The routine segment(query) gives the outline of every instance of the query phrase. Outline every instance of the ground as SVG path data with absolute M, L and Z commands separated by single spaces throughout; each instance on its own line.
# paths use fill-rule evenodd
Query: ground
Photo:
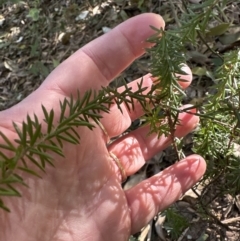
M 7 109 L 23 99 L 37 88 L 48 74 L 61 62 L 81 47 L 93 39 L 105 33 L 118 24 L 131 17 L 146 12 L 154 12 L 162 15 L 169 28 L 175 24 L 174 14 L 181 8 L 178 1 L 159 1 L 131 0 L 73 1 L 68 0 L 64 1 L 22 1 L 18 3 L 2 0 L 0 19 L 0 48 L 1 52 L 0 73 L 0 110 Z M 173 205 L 189 222 L 181 231 L 179 235 L 174 236 L 170 231 L 171 224 L 164 217 L 164 213 L 158 215 L 139 233 L 133 236 L 130 240 L 147 240 L 151 241 L 164 240 L 173 240 L 184 241 L 191 240 L 202 241 L 207 240 L 211 241 L 224 240 L 235 241 L 240 240 L 240 196 L 232 196 L 227 193 L 219 197 L 215 194 L 219 191 L 218 185 L 214 184 L 209 184 L 202 188 L 198 187 L 199 196 L 190 191 L 179 201 Z M 135 175 L 128 179 L 124 186 L 126 188 L 166 167 L 174 162 L 176 158 L 170 148 L 152 159 Z M 201 98 L 209 84 L 203 81 L 199 84 L 197 76 L 202 69 L 198 65 L 208 62 L 208 57 L 190 51 L 191 59 L 190 63 L 194 69 L 196 75 L 191 86 L 187 91 L 189 99 Z M 115 86 L 120 84 L 122 80 L 129 82 L 149 72 L 149 55 L 144 55 L 129 68 L 114 82 Z M 240 23 L 239 17 L 240 5 L 233 1 L 228 11 L 233 14 L 232 21 Z M 191 154 L 191 143 L 192 139 L 190 134 L 185 140 L 186 148 L 185 152 Z M 198 204 L 207 202 L 209 206 L 205 209 Z M 236 40 L 233 46 L 228 44 L 229 48 L 238 46 L 240 41 Z M 200 2 L 191 0 L 192 5 Z M 228 51 L 225 46 L 221 51 Z

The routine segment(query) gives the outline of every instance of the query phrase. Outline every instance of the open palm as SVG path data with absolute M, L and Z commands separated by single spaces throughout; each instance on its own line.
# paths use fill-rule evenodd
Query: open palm
M 110 138 L 119 135 L 129 127 L 131 122 L 143 114 L 140 106 L 136 105 L 134 111 L 128 111 L 126 107 L 122 106 L 123 114 L 113 105 L 109 114 L 104 113 L 101 122 L 106 130 L 108 137 L 99 126 L 92 131 L 84 127 L 76 129 L 81 137 L 80 145 L 64 144 L 64 158 L 58 156 L 54 157 L 55 168 L 47 167 L 46 174 L 42 174 L 42 179 L 38 179 L 32 176 L 24 176 L 29 188 L 20 187 L 23 197 L 4 199 L 12 211 L 10 214 L 0 210 L 0 229 L 1 239 L 7 241 L 17 240 L 22 241 L 38 241 L 115 240 L 127 240 L 130 234 L 138 231 L 151 220 L 156 213 L 165 208 L 177 199 L 201 177 L 205 170 L 205 161 L 197 155 L 191 156 L 147 180 L 126 191 L 122 190 L 121 183 L 121 172 L 109 153 L 116 155 L 128 176 L 138 171 L 147 160 L 170 144 L 170 138 L 162 136 L 158 139 L 155 135 L 146 136 L 148 128 L 144 127 L 129 133 L 110 145 L 106 145 Z M 21 123 L 27 115 L 35 113 L 40 120 L 44 118 L 41 109 L 41 103 L 48 109 L 54 108 L 56 116 L 60 114 L 59 100 L 77 93 L 77 89 L 82 93 L 90 89 L 98 89 L 105 86 L 138 57 L 143 54 L 145 47 L 150 46 L 144 41 L 153 33 L 149 26 L 164 27 L 164 22 L 157 14 L 144 14 L 126 21 L 105 35 L 90 43 L 74 54 L 49 75 L 40 88 L 23 101 L 10 109 L 0 113 L 0 130 L 12 140 L 17 137 L 12 128 L 12 122 Z M 198 122 L 198 117 L 190 114 L 180 114 L 181 123 L 176 130 L 176 136 L 184 136 L 192 130 Z M 190 84 L 191 78 L 190 70 L 186 67 L 185 71 L 190 74 L 183 77 L 189 82 L 182 82 L 183 89 Z M 143 85 L 150 87 L 153 83 L 149 74 L 143 77 Z M 139 80 L 135 80 L 130 84 L 134 91 Z

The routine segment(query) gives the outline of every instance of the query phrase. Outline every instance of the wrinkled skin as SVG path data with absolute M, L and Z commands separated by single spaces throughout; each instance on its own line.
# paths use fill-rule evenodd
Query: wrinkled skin
M 205 170 L 205 162 L 201 157 L 196 155 L 190 156 L 160 173 L 144 181 L 127 191 L 121 189 L 121 174 L 118 167 L 109 155 L 109 151 L 113 152 L 121 162 L 128 176 L 135 173 L 147 160 L 170 144 L 170 138 L 162 136 L 158 139 L 155 135 L 145 136 L 148 131 L 147 127 L 141 128 L 123 137 L 115 143 L 107 147 L 107 137 L 98 126 L 92 131 L 84 127 L 76 129 L 81 137 L 81 145 L 64 144 L 65 159 L 54 155 L 55 168 L 47 166 L 46 174 L 42 173 L 42 179 L 23 174 L 29 188 L 18 186 L 24 196 L 20 198 L 4 198 L 12 213 L 0 212 L 0 232 L 1 240 L 10 241 L 47 241 L 110 240 L 128 240 L 130 234 L 137 232 L 152 219 L 157 212 L 164 209 L 176 200 L 188 189 L 200 179 Z M 36 113 L 40 121 L 44 118 L 41 109 L 41 103 L 49 110 L 53 108 L 57 117 L 60 113 L 58 100 L 76 93 L 77 88 L 82 94 L 89 89 L 98 89 L 102 86 L 106 86 L 122 71 L 138 57 L 144 53 L 144 48 L 151 46 L 144 40 L 154 33 L 149 26 L 164 27 L 164 22 L 160 16 L 153 14 L 143 14 L 124 22 L 108 33 L 88 44 L 74 54 L 53 71 L 39 88 L 22 102 L 11 108 L 0 113 L 0 130 L 12 140 L 17 137 L 12 126 L 12 121 L 21 124 L 27 114 Z M 112 137 L 120 134 L 129 127 L 131 122 L 142 114 L 141 107 L 136 103 L 135 110 L 129 111 L 123 106 L 123 115 L 114 104 L 109 114 L 104 113 L 101 121 L 109 136 Z M 195 128 L 199 120 L 195 115 L 182 113 L 180 116 L 181 122 L 176 131 L 176 136 L 181 137 L 185 135 Z M 190 84 L 192 76 L 189 68 L 185 66 L 185 72 L 189 74 L 181 77 L 189 82 L 181 82 L 182 88 L 186 88 Z M 152 80 L 150 74 L 143 77 L 144 86 L 152 86 Z M 134 90 L 139 80 L 135 80 L 130 84 Z

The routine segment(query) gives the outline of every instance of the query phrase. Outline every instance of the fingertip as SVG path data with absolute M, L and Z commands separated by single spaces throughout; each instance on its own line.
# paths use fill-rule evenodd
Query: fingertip
M 153 43 L 151 43 L 146 40 L 157 32 L 150 27 L 153 26 L 158 29 L 164 29 L 165 27 L 165 23 L 163 19 L 159 14 L 151 13 L 144 13 L 131 18 L 123 23 L 119 26 L 122 32 L 131 44 L 132 47 L 135 55 L 138 56 L 142 55 L 145 51 L 145 49 L 151 47 Z
M 192 72 L 190 68 L 185 64 L 183 64 L 183 67 L 182 65 L 181 70 L 186 74 L 177 74 L 177 75 L 179 78 L 179 85 L 184 89 L 185 89 L 191 84 L 192 80 Z
M 207 167 L 206 164 L 206 162 L 203 157 L 199 156 L 201 155 L 193 154 L 195 155 L 191 155 L 185 158 L 184 161 L 188 163 L 191 167 L 191 171 L 195 176 L 195 178 L 196 182 L 201 179 L 205 172 Z
M 145 17 L 153 19 L 150 21 L 154 21 L 156 24 L 156 28 L 157 26 L 160 30 L 160 28 L 165 29 L 165 22 L 162 16 L 158 14 L 154 13 L 143 13 L 142 16 Z
M 157 32 L 150 27 L 154 27 L 160 30 L 161 29 L 165 30 L 165 22 L 163 18 L 162 19 L 161 15 L 153 13 L 150 13 L 152 20 L 151 20 L 152 22 L 149 26 L 151 33 L 144 43 L 144 49 L 147 49 L 152 47 L 156 44 L 150 42 L 149 40 L 148 42 L 148 38 L 156 34 L 156 33 Z M 159 37 L 160 39 L 160 36 Z
M 135 19 L 137 21 L 141 21 L 143 23 L 148 23 L 149 26 L 153 26 L 158 29 L 165 29 L 165 22 L 162 16 L 158 14 L 154 13 L 144 13 L 139 15 L 138 15 L 132 18 L 133 19 Z M 150 28 L 150 30 L 153 32 L 151 33 L 155 33 L 155 30 L 154 30 Z

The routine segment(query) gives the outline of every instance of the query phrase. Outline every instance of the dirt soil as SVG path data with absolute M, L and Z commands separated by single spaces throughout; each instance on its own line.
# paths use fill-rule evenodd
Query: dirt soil
M 0 110 L 6 109 L 19 102 L 39 87 L 47 75 L 59 64 L 82 46 L 112 29 L 118 24 L 136 15 L 146 12 L 154 12 L 160 14 L 165 18 L 167 25 L 171 27 L 175 24 L 173 16 L 172 7 L 179 8 L 178 1 L 164 1 L 124 0 L 82 1 L 78 0 L 72 1 L 68 0 L 50 1 L 29 1 L 14 3 L 2 3 L 0 7 L 0 48 L 1 52 L 0 71 Z M 217 198 L 221 183 L 213 183 L 204 188 L 198 187 L 194 192 L 190 190 L 184 197 L 173 205 L 189 222 L 177 237 L 172 237 L 168 222 L 164 217 L 164 213 L 160 213 L 138 234 L 132 236 L 130 240 L 146 240 L 150 241 L 165 240 L 172 240 L 185 241 L 189 240 L 204 241 L 211 241 L 224 240 L 235 241 L 240 240 L 240 196 L 232 196 L 227 193 Z M 127 188 L 163 169 L 177 161 L 170 147 L 153 158 L 137 173 L 128 179 L 123 187 Z M 113 85 L 120 85 L 122 80 L 129 82 L 148 73 L 149 56 L 144 55 L 116 79 Z M 206 85 L 200 84 L 195 77 L 192 85 L 187 91 L 191 99 L 201 97 L 202 93 L 206 92 Z M 186 139 L 185 152 L 191 155 L 191 134 Z M 238 14 L 233 16 L 239 22 L 240 5 L 232 3 L 236 7 L 235 12 L 239 10 Z M 192 62 L 192 66 L 196 66 L 196 62 Z M 139 124 L 133 122 L 133 126 Z M 201 207 L 200 203 L 206 205 Z M 141 31 L 141 25 L 138 30 Z

